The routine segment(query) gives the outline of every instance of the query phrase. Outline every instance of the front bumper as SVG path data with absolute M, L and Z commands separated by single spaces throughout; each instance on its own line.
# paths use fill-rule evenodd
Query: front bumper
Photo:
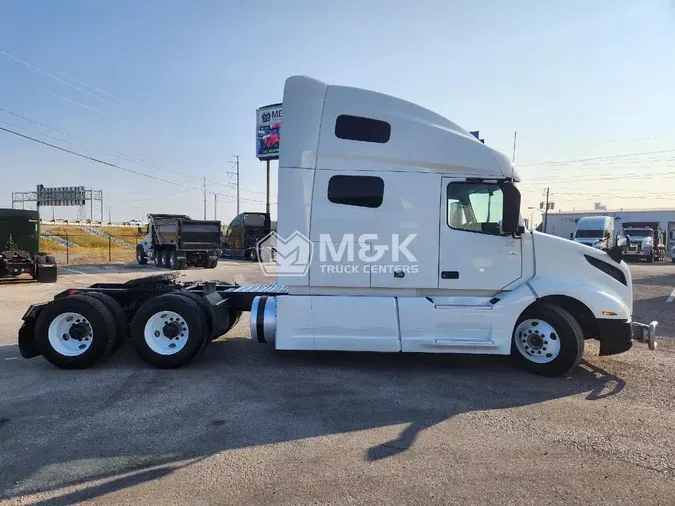
M 657 346 L 656 337 L 656 329 L 658 322 L 654 321 L 649 324 L 634 322 L 623 320 L 598 319 L 598 338 L 600 342 L 600 348 L 599 355 L 602 356 L 618 354 L 629 350 L 632 346 L 633 341 L 635 341 L 648 344 L 649 350 L 655 350 Z

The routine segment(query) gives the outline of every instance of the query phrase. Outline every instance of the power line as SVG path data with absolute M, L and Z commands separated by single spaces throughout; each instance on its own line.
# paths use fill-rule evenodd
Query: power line
M 17 113 L 13 112 L 0 106 L 0 111 L 4 112 L 18 118 L 59 133 L 105 150 L 109 152 L 107 156 L 113 156 L 109 153 L 114 153 L 125 158 L 129 161 L 165 172 L 177 175 L 190 179 L 194 179 L 194 175 L 184 173 L 168 168 L 156 163 L 141 159 L 114 149 L 108 146 L 102 145 L 75 135 L 63 130 L 46 124 Z
M 77 90 L 83 93 L 109 105 L 114 107 L 118 107 L 116 105 L 94 94 L 80 88 L 56 76 L 33 65 L 3 50 L 0 50 L 0 54 L 2 54 L 14 60 L 47 76 L 59 82 Z
M 37 139 L 0 126 L 0 130 L 49 147 L 98 163 L 127 172 L 158 181 L 183 187 L 192 190 L 201 190 L 201 188 L 192 187 L 178 182 L 168 180 L 128 168 L 86 155 Z M 264 201 L 243 198 L 240 200 L 246 200 L 252 202 L 264 203 Z M 234 197 L 214 192 L 212 192 L 222 197 L 231 199 Z
M 536 166 L 555 165 L 591 161 L 604 160 L 628 157 L 637 156 L 641 156 L 653 154 L 658 154 L 675 152 L 675 149 L 664 150 L 632 153 L 626 154 L 597 157 L 558 161 L 550 161 L 537 163 L 523 164 L 519 164 L 518 167 Z

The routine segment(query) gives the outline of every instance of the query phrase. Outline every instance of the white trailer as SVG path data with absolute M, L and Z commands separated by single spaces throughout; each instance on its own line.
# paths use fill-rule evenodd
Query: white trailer
M 59 348 L 61 335 L 70 339 L 70 321 L 78 338 L 96 338 L 98 330 L 89 325 L 99 309 L 81 293 L 94 292 L 115 300 L 131 320 L 131 342 L 144 360 L 159 367 L 179 367 L 198 355 L 207 341 L 227 331 L 238 310 L 251 310 L 251 338 L 281 350 L 323 350 L 513 355 L 527 370 L 546 376 L 564 374 L 580 362 L 586 339 L 599 339 L 601 356 L 626 352 L 637 339 L 654 349 L 656 324 L 634 323 L 631 273 L 615 247 L 608 253 L 564 239 L 525 230 L 520 224 L 519 176 L 508 158 L 475 139 L 469 132 L 437 114 L 403 100 L 362 89 L 328 85 L 307 77 L 289 77 L 284 88 L 278 191 L 278 234 L 260 243 L 260 251 L 276 250 L 275 268 L 278 283 L 265 286 L 173 285 L 175 293 L 158 279 L 123 285 L 104 284 L 63 292 L 53 303 L 33 306 L 27 311 L 19 342 L 24 357 L 41 353 L 58 366 L 76 367 L 77 348 Z M 59 363 L 58 348 L 72 353 Z M 108 326 L 99 331 L 113 340 Z M 82 304 L 92 319 L 77 311 Z M 102 344 L 96 353 L 107 354 Z

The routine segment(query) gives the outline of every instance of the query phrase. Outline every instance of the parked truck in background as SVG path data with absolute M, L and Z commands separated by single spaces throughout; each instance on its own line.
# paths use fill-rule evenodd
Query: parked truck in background
M 139 357 L 155 367 L 176 368 L 191 362 L 214 339 L 229 331 L 241 311 L 250 311 L 251 339 L 279 350 L 314 350 L 511 355 L 528 371 L 547 376 L 561 375 L 580 364 L 586 339 L 598 339 L 600 356 L 627 352 L 636 340 L 654 349 L 657 322 L 641 323 L 634 320 L 631 271 L 621 259 L 620 244 L 606 252 L 550 235 L 525 230 L 520 221 L 521 199 L 516 183 L 521 180 L 510 158 L 480 142 L 462 127 L 429 110 L 391 96 L 347 86 L 333 86 L 301 75 L 286 80 L 283 102 L 284 122 L 279 164 L 277 260 L 265 274 L 283 284 L 234 285 L 219 281 L 204 283 L 178 283 L 167 274 L 121 283 L 103 283 L 64 290 L 48 303 L 34 304 L 26 311 L 19 334 L 19 350 L 25 358 L 41 355 L 61 368 L 87 367 L 111 354 L 128 335 Z M 271 251 L 276 246 L 266 241 L 260 251 Z
M 142 265 L 146 264 L 152 260 L 156 266 L 179 270 L 189 266 L 203 267 L 211 269 L 216 267 L 220 253 L 221 233 L 221 221 L 192 220 L 189 216 L 183 215 L 161 214 L 148 214 L 148 223 L 144 232 L 139 226 L 139 234 L 145 233 L 145 237 L 138 245 L 136 249 L 137 262 Z
M 617 240 L 617 236 L 616 223 L 614 218 L 609 216 L 586 216 L 579 219 L 576 232 L 574 233 L 573 238 L 576 242 L 590 246 L 603 251 L 609 251 L 612 247 L 616 246 Z
M 233 258 L 245 258 L 252 261 L 257 261 L 260 255 L 258 249 L 258 242 L 270 233 L 271 229 L 271 222 L 270 215 L 266 213 L 246 212 L 235 217 L 229 225 L 226 232 L 223 237 L 222 248 L 222 256 Z
M 664 261 L 666 258 L 665 237 L 665 233 L 661 228 L 659 222 L 623 222 L 623 233 L 627 238 L 628 244 L 624 251 L 624 257 L 626 260 L 633 259 L 637 260 L 642 259 L 649 263 L 657 261 Z
M 57 265 L 55 257 L 40 251 L 40 227 L 39 212 L 30 210 L 0 209 L 0 278 L 17 277 L 23 275 L 29 275 L 35 280 L 42 283 L 57 281 Z

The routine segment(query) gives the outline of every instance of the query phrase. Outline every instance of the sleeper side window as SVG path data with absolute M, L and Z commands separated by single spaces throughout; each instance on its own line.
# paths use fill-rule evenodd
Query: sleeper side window
M 336 175 L 331 177 L 328 183 L 327 197 L 330 202 L 337 204 L 364 207 L 373 208 L 377 208 L 381 206 L 383 200 L 384 182 L 380 177 L 368 176 Z
M 501 228 L 503 205 L 503 196 L 501 188 L 498 184 L 482 182 L 475 183 L 467 182 L 449 183 L 447 190 L 447 222 L 449 227 L 460 230 L 497 235 L 503 234 Z

